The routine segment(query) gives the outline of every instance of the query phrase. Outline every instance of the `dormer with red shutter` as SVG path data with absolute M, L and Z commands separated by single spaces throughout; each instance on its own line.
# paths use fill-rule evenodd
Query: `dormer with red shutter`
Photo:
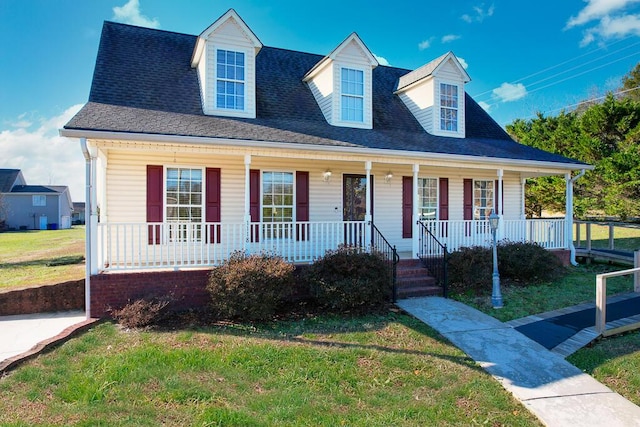
M 203 110 L 204 114 L 211 115 L 251 118 L 256 118 L 255 57 L 263 46 L 260 41 L 234 10 L 232 8 L 210 26 L 198 37 L 191 60 L 191 67 L 197 68 L 200 85 Z
M 303 79 L 309 86 L 328 123 L 335 126 L 372 129 L 373 125 L 372 102 L 372 70 L 379 65 L 378 62 L 356 33 L 351 33 L 342 43 L 307 72 Z
M 470 82 L 470 77 L 452 51 L 405 75 L 400 77 L 396 93 L 416 118 L 424 129 L 434 135 L 465 138 L 465 83 Z

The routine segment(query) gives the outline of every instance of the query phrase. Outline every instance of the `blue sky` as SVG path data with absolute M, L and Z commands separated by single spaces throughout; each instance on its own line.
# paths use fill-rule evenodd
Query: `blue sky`
M 640 0 L 559 0 L 515 1 L 511 0 L 397 1 L 326 0 L 316 3 L 274 0 L 268 2 L 257 0 L 191 0 L 187 2 L 164 0 L 0 0 L 0 168 L 21 168 L 28 183 L 69 185 L 74 201 L 84 201 L 84 161 L 77 141 L 60 138 L 56 132 L 87 100 L 103 21 L 109 20 L 197 35 L 230 8 L 234 8 L 265 45 L 326 55 L 354 30 L 374 54 L 392 66 L 414 69 L 451 50 L 461 59 L 472 79 L 465 89 L 503 126 L 518 118 L 532 118 L 538 110 L 549 115 L 619 87 L 621 78 L 640 60 Z

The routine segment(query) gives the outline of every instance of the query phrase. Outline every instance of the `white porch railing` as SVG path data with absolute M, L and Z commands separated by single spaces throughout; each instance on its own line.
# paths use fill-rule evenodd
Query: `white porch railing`
M 224 263 L 235 250 L 253 253 L 267 252 L 277 254 L 290 262 L 309 263 L 324 255 L 327 250 L 336 250 L 341 244 L 369 247 L 370 234 L 364 221 L 332 222 L 258 223 L 141 223 L 99 223 L 97 230 L 97 268 L 99 272 L 109 271 L 201 267 L 207 267 Z M 535 220 L 502 220 L 498 235 L 499 240 L 535 242 L 548 249 L 566 248 L 565 219 Z M 491 244 L 491 232 L 488 221 L 425 221 L 425 225 L 441 243 L 446 244 L 450 252 L 467 246 L 487 246 Z
M 260 223 L 234 223 L 98 223 L 98 246 L 97 263 L 99 271 L 140 270 L 167 268 L 205 267 L 220 264 L 229 258 L 230 254 L 237 251 L 252 253 L 268 252 L 277 254 L 290 262 L 310 262 L 324 255 L 327 250 L 337 249 L 341 244 L 365 246 L 366 227 L 364 221 L 342 221 L 334 222 Z
M 515 242 L 535 242 L 547 249 L 559 249 L 566 248 L 565 227 L 565 219 L 558 219 L 502 220 L 497 233 L 497 239 Z M 462 247 L 481 246 L 490 246 L 492 242 L 492 235 L 488 220 L 461 220 L 457 221 L 424 221 L 423 223 L 429 230 L 441 243 L 446 245 L 449 252 L 457 250 Z

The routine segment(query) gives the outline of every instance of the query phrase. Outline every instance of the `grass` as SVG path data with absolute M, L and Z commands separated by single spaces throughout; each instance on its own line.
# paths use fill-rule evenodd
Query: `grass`
M 545 282 L 524 287 L 505 284 L 501 286 L 504 307 L 497 310 L 492 308 L 491 301 L 491 283 L 487 283 L 487 291 L 481 296 L 475 296 L 470 294 L 454 295 L 453 298 L 472 306 L 504 322 L 507 321 L 583 303 L 595 301 L 595 275 L 599 274 L 629 268 L 595 263 L 590 265 L 580 265 L 576 267 L 568 267 L 568 274 L 551 282 Z M 607 279 L 607 294 L 611 295 L 633 291 L 632 275 Z
M 272 426 L 353 426 L 492 425 L 527 426 L 540 424 L 529 412 L 474 362 L 426 325 L 409 316 L 389 311 L 388 314 L 349 318 L 323 316 L 276 322 L 259 326 L 240 324 L 175 331 L 126 331 L 110 323 L 104 323 L 53 351 L 26 363 L 0 380 L 0 424 L 9 426 L 36 425 L 118 426 L 137 425 Z
M 9 232 L 0 233 L 0 290 L 12 289 L 64 282 L 71 280 L 78 280 L 84 278 L 84 258 L 85 226 L 75 226 L 70 229 L 60 230 L 44 230 Z

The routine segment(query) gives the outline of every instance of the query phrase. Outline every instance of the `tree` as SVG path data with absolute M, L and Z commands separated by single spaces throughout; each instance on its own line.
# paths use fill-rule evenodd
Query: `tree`
M 640 101 L 640 61 L 632 70 L 623 77 L 622 82 L 622 86 L 621 90 L 624 91 L 629 90 L 623 94 L 623 97 L 628 98 L 635 101 Z

